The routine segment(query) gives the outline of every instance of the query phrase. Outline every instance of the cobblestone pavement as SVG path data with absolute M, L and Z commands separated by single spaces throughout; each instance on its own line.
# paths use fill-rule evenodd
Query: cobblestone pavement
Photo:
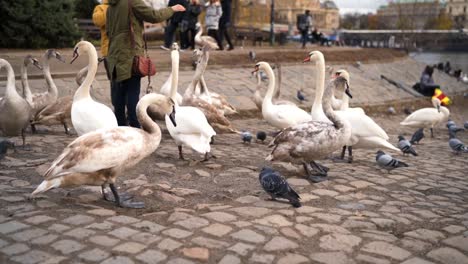
M 419 157 L 405 157 L 398 153 L 389 152 L 395 157 L 409 163 L 410 167 L 385 173 L 375 167 L 375 151 L 355 150 L 355 164 L 344 164 L 325 160 L 324 164 L 331 168 L 329 181 L 313 185 L 301 177 L 304 173 L 299 166 L 276 162 L 273 166 L 283 174 L 302 197 L 303 207 L 296 209 L 286 203 L 267 201 L 267 196 L 260 188 L 257 177 L 269 150 L 264 143 L 243 144 L 237 135 L 218 135 L 212 150 L 218 158 L 206 163 L 197 162 L 201 157 L 187 150 L 188 161 L 177 161 L 177 149 L 166 134 L 159 149 L 133 169 L 118 179 L 118 185 L 146 203 L 147 208 L 142 210 L 116 208 L 111 204 L 100 199 L 99 188 L 90 187 L 67 190 L 52 190 L 34 200 L 27 200 L 28 196 L 41 180 L 41 175 L 51 162 L 74 137 L 64 135 L 58 126 L 48 133 L 28 137 L 31 147 L 29 151 L 19 149 L 16 153 L 9 153 L 0 165 L 0 263 L 199 263 L 323 263 L 330 264 L 353 263 L 399 263 L 410 264 L 443 263 L 457 264 L 468 263 L 468 206 L 467 155 L 453 155 L 449 150 L 445 129 L 436 130 L 436 139 L 424 138 L 417 147 Z M 398 128 L 398 124 L 405 116 L 395 115 L 374 117 L 388 132 L 394 145 L 399 133 L 410 134 L 411 130 Z M 265 122 L 257 119 L 235 120 L 234 125 L 241 129 L 274 131 Z M 467 109 L 452 109 L 454 119 L 459 123 L 468 117 Z M 460 139 L 468 143 L 468 133 L 460 132 Z

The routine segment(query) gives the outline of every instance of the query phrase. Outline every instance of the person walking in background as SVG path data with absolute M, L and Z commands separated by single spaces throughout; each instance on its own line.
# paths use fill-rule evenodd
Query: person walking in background
M 219 49 L 224 50 L 223 41 L 225 37 L 229 46 L 228 50 L 233 50 L 234 48 L 233 44 L 232 44 L 228 29 L 231 25 L 231 16 L 232 0 L 221 0 L 222 14 L 220 18 L 219 25 L 219 37 L 221 45 Z
M 301 33 L 302 47 L 304 49 L 306 45 L 308 38 L 309 29 L 312 25 L 312 18 L 310 14 L 310 10 L 306 10 L 304 14 L 298 16 L 297 19 L 297 28 L 300 32 Z
M 180 13 L 175 13 L 171 18 L 167 20 L 167 24 L 165 28 L 164 37 L 164 46 L 163 44 L 160 49 L 169 50 L 171 46 L 174 41 L 174 35 L 182 20 L 185 14 L 184 12 L 178 12 Z M 171 7 L 177 5 L 182 5 L 186 9 L 188 4 L 187 0 L 170 0 L 167 7 Z
M 104 66 L 106 71 L 107 76 L 109 80 L 111 79 L 110 72 L 109 73 L 107 58 L 109 42 L 106 31 L 106 14 L 108 6 L 108 0 L 103 0 L 101 5 L 97 5 L 94 9 L 92 19 L 94 24 L 98 27 L 100 28 L 101 36 L 101 54 L 103 57 Z
M 420 78 L 420 93 L 426 96 L 431 96 L 433 95 L 436 88 L 440 88 L 440 85 L 436 84 L 435 83 L 432 77 L 434 68 L 428 65 L 427 65 L 424 70 Z
M 181 48 L 184 49 L 192 48 L 192 50 L 195 49 L 196 24 L 198 21 L 198 17 L 201 12 L 201 6 L 198 0 L 191 0 L 188 6 L 184 16 L 180 24 L 181 38 Z
M 181 5 L 176 5 L 158 10 L 156 10 L 148 6 L 141 0 L 109 0 L 106 25 L 109 42 L 108 62 L 111 78 L 111 99 L 119 127 L 128 125 L 135 127 L 140 127 L 136 114 L 136 106 L 139 100 L 141 80 L 141 76 L 132 74 L 132 67 L 134 56 L 142 56 L 144 53 L 143 28 L 143 22 L 155 23 L 159 23 L 171 17 L 174 13 L 185 11 L 185 7 Z M 130 22 L 133 28 L 134 42 L 131 37 Z M 128 120 L 126 114 L 126 109 L 128 114 Z
M 205 24 L 206 26 L 208 35 L 214 38 L 216 41 L 220 49 L 222 49 L 222 44 L 220 41 L 218 29 L 219 29 L 219 22 L 223 11 L 221 6 L 219 2 L 219 0 L 210 0 L 206 10 Z

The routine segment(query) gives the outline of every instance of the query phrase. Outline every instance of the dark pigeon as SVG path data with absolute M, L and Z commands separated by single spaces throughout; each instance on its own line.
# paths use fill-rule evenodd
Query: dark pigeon
M 468 122 L 467 120 L 464 124 L 464 128 L 467 129 L 468 129 Z
M 9 140 L 4 138 L 0 138 L 0 160 L 3 159 L 7 152 L 8 148 L 13 148 L 15 147 L 13 142 L 9 141 Z
M 290 186 L 287 182 L 285 178 L 281 176 L 279 172 L 275 171 L 271 168 L 267 167 L 263 167 L 259 175 L 259 180 L 262 187 L 271 197 L 273 200 L 277 198 L 282 198 L 287 199 L 295 208 L 301 207 L 300 197 Z
M 402 136 L 400 136 L 402 135 L 398 136 L 398 140 L 399 140 L 398 144 L 398 148 L 405 154 L 411 154 L 414 156 L 418 156 L 418 155 L 412 146 L 412 144 L 406 139 Z
M 257 142 L 259 139 L 263 144 L 264 140 L 266 140 L 267 136 L 266 132 L 262 131 L 258 131 L 256 135 Z
M 245 131 L 241 133 L 241 136 L 243 143 L 251 143 L 251 141 L 253 137 L 251 133 L 247 131 Z
M 410 115 L 412 112 L 410 109 L 405 107 L 403 110 L 406 115 Z
M 446 126 L 447 126 L 447 127 L 449 131 L 449 133 L 453 133 L 455 134 L 461 131 L 464 131 L 464 128 L 460 127 L 458 127 L 454 121 L 449 119 Z
M 394 169 L 401 167 L 409 167 L 408 164 L 393 158 L 389 155 L 384 153 L 383 151 L 379 150 L 378 152 L 377 150 L 376 161 L 378 166 L 384 169 L 385 169 L 389 172 Z
M 454 151 L 454 153 L 458 155 L 459 154 L 463 152 L 468 152 L 468 148 L 464 145 L 462 141 L 457 138 L 456 138 L 454 134 L 449 133 L 450 138 L 449 140 L 449 144 L 450 148 Z
M 306 101 L 306 99 L 304 95 L 300 90 L 297 90 L 297 99 L 302 103 L 304 101 Z
M 424 137 L 424 128 L 421 128 L 419 129 L 413 134 L 411 139 L 410 142 L 412 144 L 419 144 L 420 140 L 422 140 Z

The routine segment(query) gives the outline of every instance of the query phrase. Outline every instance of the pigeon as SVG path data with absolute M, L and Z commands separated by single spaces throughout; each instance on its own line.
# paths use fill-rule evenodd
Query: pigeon
M 449 119 L 446 126 L 447 126 L 448 130 L 453 133 L 455 134 L 461 131 L 464 131 L 464 128 L 458 127 L 454 121 Z
M 467 129 L 468 129 L 468 122 L 467 120 L 464 124 L 464 128 Z
M 253 62 L 255 62 L 256 56 L 256 55 L 255 51 L 249 51 L 249 59 Z
M 263 167 L 259 175 L 259 180 L 262 187 L 271 197 L 274 201 L 277 198 L 283 198 L 288 200 L 295 208 L 301 207 L 300 199 L 301 199 L 299 195 L 291 188 L 286 179 L 281 176 L 279 172 L 275 171 L 271 168 L 267 167 Z
M 419 129 L 413 134 L 411 139 L 410 142 L 412 144 L 419 144 L 420 140 L 422 140 L 424 137 L 424 128 L 421 128 Z
M 394 158 L 380 150 L 378 151 L 377 152 L 376 159 L 377 165 L 384 169 L 385 169 L 389 172 L 394 169 L 400 167 L 409 167 L 408 164 L 405 163 Z
M 390 106 L 387 110 L 388 113 L 393 115 L 396 114 L 396 111 L 394 107 Z
M 267 136 L 266 132 L 262 131 L 258 131 L 256 135 L 257 142 L 259 139 L 263 144 L 264 140 L 266 140 Z
M 297 90 L 297 99 L 302 103 L 304 101 L 306 101 L 306 99 L 304 95 L 300 90 Z
M 251 143 L 252 138 L 253 138 L 251 133 L 247 131 L 243 131 L 245 132 L 241 132 L 241 136 L 243 143 Z
M 450 133 L 449 134 L 450 138 L 449 141 L 449 145 L 454 152 L 454 153 L 458 155 L 463 152 L 468 152 L 468 148 L 460 141 L 462 140 L 457 139 L 454 134 Z
M 405 154 L 411 154 L 414 156 L 418 156 L 418 155 L 412 146 L 412 144 L 406 139 L 402 136 L 400 136 L 402 135 L 398 136 L 398 140 L 399 140 L 398 144 L 398 148 Z
M 410 109 L 405 107 L 403 110 L 406 115 L 410 115 L 412 112 Z
M 6 155 L 8 148 L 13 148 L 15 147 L 13 142 L 9 141 L 9 140 L 4 138 L 0 138 L 0 161 Z

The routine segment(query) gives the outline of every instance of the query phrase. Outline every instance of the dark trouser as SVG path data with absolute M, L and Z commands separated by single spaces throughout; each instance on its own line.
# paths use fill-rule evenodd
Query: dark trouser
M 139 100 L 140 91 L 141 83 L 141 77 L 136 76 L 132 76 L 131 78 L 118 82 L 114 80 L 111 81 L 111 99 L 118 124 L 120 126 L 130 126 L 139 128 L 140 126 L 137 118 L 136 111 L 136 106 Z M 127 123 L 126 109 L 127 107 L 128 121 Z
M 181 32 L 181 47 L 182 49 L 186 49 L 190 46 L 193 49 L 195 49 L 195 40 L 196 29 L 194 28 L 190 28 L 183 32 Z
M 174 41 L 174 34 L 178 26 L 178 23 L 175 23 L 169 22 L 165 29 L 164 40 L 164 46 L 167 48 L 171 48 L 171 46 Z
M 110 71 L 108 67 L 108 62 L 107 57 L 103 57 L 103 61 L 106 73 L 108 80 L 111 80 L 111 76 Z
M 440 88 L 440 85 L 434 84 L 425 84 L 427 85 L 420 84 L 420 90 L 417 92 L 419 92 L 425 96 L 430 97 L 432 97 L 434 95 L 434 91 L 436 88 Z
M 308 30 L 301 30 L 301 37 L 302 43 L 302 47 L 305 48 L 305 46 L 308 40 Z
M 214 38 L 216 41 L 220 49 L 224 49 L 222 47 L 222 43 L 220 41 L 219 34 L 218 30 L 214 29 L 209 29 L 208 31 L 208 35 Z
M 233 49 L 234 47 L 231 41 L 231 39 L 229 35 L 228 28 L 225 23 L 223 26 L 220 22 L 219 29 L 219 39 L 221 44 L 220 49 L 222 50 L 224 49 L 223 44 L 223 38 L 225 37 L 227 42 L 229 46 L 229 49 Z

